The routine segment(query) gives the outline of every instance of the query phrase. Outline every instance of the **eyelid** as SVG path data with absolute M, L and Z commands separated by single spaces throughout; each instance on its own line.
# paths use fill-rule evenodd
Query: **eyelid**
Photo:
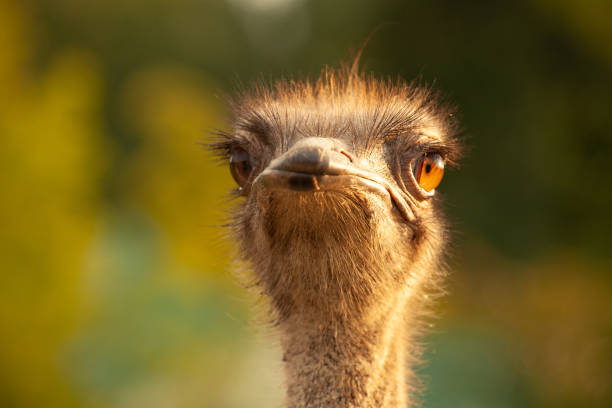
M 241 137 L 239 138 L 235 138 L 227 142 L 227 150 L 226 150 L 228 158 L 231 156 L 233 152 L 239 149 L 243 150 L 252 155 L 254 150 L 255 150 L 252 145 L 249 141 Z
M 407 160 L 412 160 L 422 155 L 428 154 L 435 153 L 439 154 L 445 162 L 447 156 L 448 148 L 444 147 L 439 144 L 433 143 L 421 142 L 423 143 L 418 143 L 407 146 L 405 150 L 402 152 Z

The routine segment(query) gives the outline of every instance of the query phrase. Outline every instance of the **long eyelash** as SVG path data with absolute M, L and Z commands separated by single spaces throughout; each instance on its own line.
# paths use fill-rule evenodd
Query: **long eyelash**
M 228 132 L 222 130 L 218 130 L 213 133 L 213 140 L 209 143 L 202 143 L 206 149 L 212 152 L 219 160 L 224 162 L 229 159 L 233 150 L 238 146 L 242 144 L 238 141 L 234 135 Z
M 451 139 L 439 143 L 435 142 L 419 143 L 415 145 L 407 144 L 405 152 L 406 153 L 412 152 L 412 154 L 419 153 L 417 154 L 438 153 L 444 158 L 446 166 L 455 167 L 458 165 L 457 161 L 461 158 L 461 151 L 459 147 L 457 139 Z
M 442 143 L 435 143 L 427 144 L 424 148 L 423 153 L 439 153 L 444 159 L 446 166 L 456 167 L 458 163 L 457 162 L 460 157 L 460 154 L 457 147 L 453 144 L 453 140 Z
M 459 165 L 459 161 L 463 155 L 463 147 L 457 138 L 454 137 L 444 141 L 444 143 L 433 147 L 433 149 L 440 153 L 443 157 L 447 165 L 452 167 L 456 167 Z

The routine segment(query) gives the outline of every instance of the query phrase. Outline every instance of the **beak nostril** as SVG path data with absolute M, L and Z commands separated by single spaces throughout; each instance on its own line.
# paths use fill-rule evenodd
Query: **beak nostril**
M 346 173 L 348 168 L 354 161 L 350 153 L 341 148 L 330 146 L 329 142 L 322 143 L 318 140 L 307 139 L 294 146 L 285 153 L 272 161 L 268 167 L 272 169 L 299 173 L 323 175 L 334 175 Z
M 352 155 L 343 149 L 342 149 L 338 152 L 341 154 L 347 157 L 352 164 L 354 161 Z

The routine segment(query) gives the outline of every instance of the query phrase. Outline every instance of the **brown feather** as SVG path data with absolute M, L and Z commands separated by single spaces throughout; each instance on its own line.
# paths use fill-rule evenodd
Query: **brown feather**
M 398 179 L 397 166 L 408 166 L 411 160 L 426 152 L 438 152 L 448 164 L 455 164 L 461 153 L 453 107 L 445 102 L 435 90 L 418 82 L 407 83 L 402 80 L 379 79 L 348 68 L 334 69 L 326 68 L 315 81 L 284 79 L 270 85 L 260 82 L 250 89 L 241 91 L 231 103 L 234 115 L 233 132 L 220 132 L 212 148 L 222 157 L 227 158 L 235 148 L 245 149 L 255 161 L 251 181 L 276 158 L 288 151 L 297 141 L 311 137 L 336 139 L 345 144 L 360 165 L 400 189 L 415 216 L 414 222 L 408 222 L 396 211 L 382 206 L 380 197 L 359 189 L 337 192 L 258 191 L 249 193 L 232 214 L 231 229 L 242 259 L 252 271 L 256 286 L 269 298 L 281 338 L 287 379 L 287 404 L 291 407 L 397 407 L 416 402 L 415 389 L 418 383 L 409 367 L 418 361 L 420 353 L 417 341 L 431 299 L 439 293 L 444 272 L 440 259 L 447 236 L 447 228 L 439 209 L 436 196 L 423 198 L 408 181 Z

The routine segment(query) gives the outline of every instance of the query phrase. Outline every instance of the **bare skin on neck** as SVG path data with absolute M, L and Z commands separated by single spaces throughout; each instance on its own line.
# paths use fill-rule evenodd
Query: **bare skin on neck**
M 235 101 L 234 132 L 221 134 L 214 148 L 224 157 L 229 157 L 233 174 L 245 199 L 233 213 L 232 232 L 240 244 L 240 254 L 252 270 L 256 285 L 270 300 L 272 312 L 280 333 L 287 383 L 287 406 L 292 408 L 333 407 L 404 407 L 415 403 L 414 391 L 417 386 L 411 368 L 420 355 L 415 339 L 431 293 L 438 291 L 442 274 L 438 259 L 447 234 L 436 204 L 435 190 L 422 188 L 436 183 L 436 166 L 453 163 L 459 153 L 450 109 L 441 105 L 432 91 L 401 82 L 390 83 L 346 72 L 325 71 L 315 83 L 282 81 L 270 87 L 260 87 Z

